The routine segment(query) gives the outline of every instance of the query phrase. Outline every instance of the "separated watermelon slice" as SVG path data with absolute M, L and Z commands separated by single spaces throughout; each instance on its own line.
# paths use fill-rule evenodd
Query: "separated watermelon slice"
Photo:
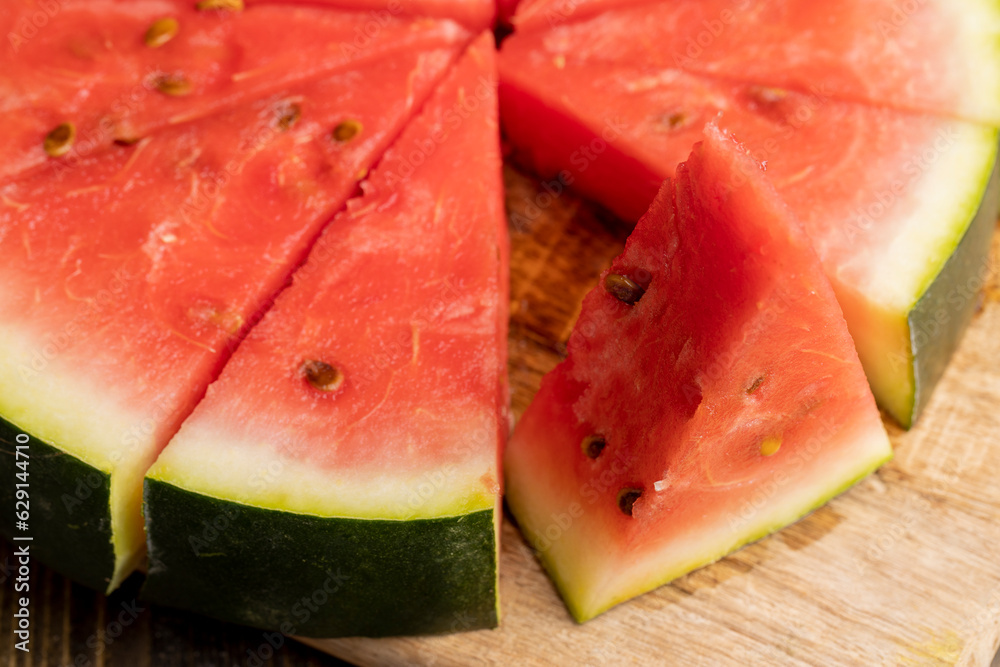
M 141 512 L 142 476 L 198 400 L 247 329 L 252 326 L 308 250 L 324 224 L 354 192 L 358 183 L 445 73 L 459 51 L 443 40 L 436 49 L 398 54 L 242 105 L 241 109 L 164 129 L 130 146 L 115 146 L 53 176 L 47 169 L 0 187 L 0 251 L 5 259 L 0 271 L 0 409 L 8 442 L 19 432 L 30 434 L 33 554 L 73 579 L 99 589 L 113 589 L 142 557 L 145 545 Z M 12 449 L 0 459 L 3 474 L 14 475 Z M 0 525 L 8 537 L 14 532 L 12 513 Z M 3 485 L 2 497 L 13 505 L 13 485 Z
M 819 92 L 801 94 L 778 88 L 730 82 L 644 63 L 645 42 L 633 33 L 601 34 L 600 41 L 632 56 L 610 64 L 602 54 L 572 52 L 554 33 L 516 34 L 504 43 L 501 58 L 501 99 L 505 133 L 519 151 L 519 159 L 544 177 L 557 177 L 629 220 L 636 220 L 663 180 L 688 153 L 706 122 L 721 115 L 720 124 L 745 142 L 809 234 L 840 301 L 878 401 L 906 427 L 913 423 L 927 402 L 975 308 L 997 212 L 997 131 L 993 127 L 936 116 L 839 101 Z
M 517 425 L 505 455 L 507 501 L 530 543 L 537 549 L 576 619 L 583 622 L 619 603 L 680 576 L 792 522 L 852 485 L 891 457 L 891 448 L 839 307 L 807 239 L 745 149 L 711 125 L 704 140 L 664 186 L 597 288 L 587 296 L 569 342 L 567 359 L 543 380 L 542 388 Z
M 0 148 L 0 179 L 34 168 L 48 168 L 49 173 L 73 166 L 80 160 L 116 142 L 131 143 L 163 127 L 230 109 L 327 73 L 348 72 L 394 52 L 436 47 L 442 43 L 465 44 L 470 35 L 450 21 L 430 21 L 387 15 L 376 20 L 367 12 L 349 12 L 318 8 L 261 6 L 239 11 L 196 7 L 234 4 L 177 0 L 133 1 L 112 0 L 63 0 L 49 4 L 21 1 L 0 4 L 0 26 L 7 38 L 0 52 L 0 114 L 5 140 Z
M 150 563 L 145 594 L 153 600 L 236 622 L 311 636 L 437 633 L 494 626 L 497 622 L 497 530 L 500 519 L 500 445 L 506 430 L 507 251 L 496 112 L 493 35 L 482 34 L 363 185 L 364 193 L 331 222 L 290 286 L 243 343 L 147 475 L 145 497 Z
M 548 42 L 588 60 L 610 63 L 641 63 L 653 69 L 679 68 L 729 79 L 809 93 L 817 90 L 841 99 L 933 113 L 996 125 L 1000 124 L 1000 4 L 992 0 L 841 0 L 824 4 L 809 0 L 769 0 L 762 2 L 735 2 L 731 0 L 675 0 L 637 3 L 633 0 L 524 0 L 513 22 L 519 32 L 549 29 Z

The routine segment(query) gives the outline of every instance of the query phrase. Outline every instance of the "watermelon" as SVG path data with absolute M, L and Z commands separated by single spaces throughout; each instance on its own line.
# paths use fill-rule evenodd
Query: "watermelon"
M 609 63 L 602 52 L 574 53 L 557 32 L 516 34 L 504 43 L 501 56 L 501 100 L 505 133 L 518 150 L 518 159 L 546 178 L 558 177 L 628 220 L 635 220 L 699 137 L 704 123 L 716 117 L 751 149 L 809 234 L 838 296 L 878 400 L 903 426 L 910 426 L 924 408 L 974 310 L 997 210 L 997 131 L 994 127 L 928 114 L 842 101 L 818 90 L 807 93 L 707 77 L 645 62 L 645 39 L 636 39 L 635 30 L 614 35 L 595 24 L 601 44 L 615 44 L 622 60 Z
M 146 476 L 145 500 L 150 560 L 145 596 L 230 621 L 311 636 L 418 634 L 491 627 L 497 624 L 497 531 L 500 519 L 500 443 L 506 431 L 507 250 L 495 98 L 495 59 L 491 33 L 482 34 L 363 184 L 363 194 L 333 219 L 288 288 L 242 344 Z M 302 600 L 316 603 L 304 613 Z
M 730 0 L 675 0 L 637 4 L 630 0 L 526 0 L 513 22 L 520 32 L 550 29 L 548 42 L 595 62 L 640 62 L 652 68 L 680 68 L 720 77 L 808 93 L 817 89 L 837 98 L 942 114 L 995 125 L 1000 124 L 1000 4 L 992 0 L 841 0 L 835 3 L 818 3 L 813 0 L 770 0 L 766 2 L 734 2 Z
M 323 6 L 351 10 L 363 11 L 372 19 L 362 30 L 362 35 L 377 32 L 388 17 L 400 15 L 409 16 L 422 16 L 452 19 L 471 30 L 484 30 L 492 24 L 497 8 L 493 0 L 247 0 L 247 5 L 286 4 Z
M 518 0 L 497 0 L 497 22 L 500 28 L 505 31 L 510 29 L 514 17 L 518 6 Z
M 443 41 L 461 42 L 469 36 L 451 21 L 421 21 L 388 15 L 375 21 L 368 12 L 342 12 L 304 7 L 254 7 L 246 11 L 198 10 L 193 0 L 127 2 L 120 0 L 53 0 L 50 15 L 41 9 L 47 3 L 18 0 L 0 4 L 0 26 L 8 37 L 0 53 L 0 121 L 4 123 L 6 140 L 0 148 L 0 179 L 34 168 L 58 171 L 117 142 L 133 142 L 162 127 L 233 108 L 329 72 L 342 71 L 399 50 L 434 48 Z
M 509 0 L 509 22 L 518 32 L 523 33 L 530 30 L 544 30 L 568 23 L 583 20 L 604 12 L 649 3 L 657 0 L 516 0 Z
M 507 502 L 529 541 L 538 551 L 577 621 L 585 621 L 617 604 L 678 577 L 794 521 L 858 481 L 891 457 L 891 448 L 835 296 L 806 237 L 746 149 L 712 125 L 707 127 L 704 140 L 661 190 L 627 242 L 625 250 L 602 275 L 601 284 L 588 294 L 568 343 L 568 358 L 543 379 L 540 391 L 518 423 L 505 454 Z
M 164 128 L 129 146 L 116 146 L 80 159 L 73 168 L 57 173 L 35 170 L 0 187 L 0 243 L 5 261 L 0 270 L 0 409 L 6 441 L 27 433 L 32 443 L 33 554 L 62 573 L 95 588 L 112 590 L 142 558 L 145 544 L 141 511 L 142 477 L 244 335 L 305 256 L 322 227 L 356 190 L 357 184 L 448 69 L 462 45 L 443 39 L 434 50 L 404 51 L 257 99 L 235 110 Z M 15 474 L 11 448 L 0 459 L 2 474 Z M 14 532 L 13 515 L 6 515 L 0 527 L 7 536 Z M 12 504 L 14 489 L 7 484 L 1 494 Z

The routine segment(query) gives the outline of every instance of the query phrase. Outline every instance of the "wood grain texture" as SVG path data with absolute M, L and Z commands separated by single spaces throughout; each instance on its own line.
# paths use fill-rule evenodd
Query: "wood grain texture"
M 995 270 L 978 316 L 918 426 L 907 434 L 889 424 L 897 458 L 868 479 L 795 525 L 658 590 L 620 606 L 582 626 L 573 623 L 535 557 L 509 520 L 504 522 L 501 567 L 502 624 L 500 629 L 429 638 L 305 640 L 318 648 L 361 665 L 733 665 L 989 665 L 1000 642 L 1000 390 L 1000 281 Z M 514 414 L 520 415 L 537 390 L 541 376 L 559 362 L 581 299 L 611 258 L 621 250 L 627 232 L 566 197 L 547 197 L 538 183 L 508 168 L 505 174 L 512 239 L 510 373 Z M 994 269 L 1000 254 L 1000 234 L 994 244 Z

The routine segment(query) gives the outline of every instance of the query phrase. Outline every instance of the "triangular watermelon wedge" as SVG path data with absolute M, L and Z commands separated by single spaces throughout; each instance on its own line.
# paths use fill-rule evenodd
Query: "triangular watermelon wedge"
M 494 626 L 497 621 L 497 533 L 500 517 L 499 446 L 506 429 L 507 252 L 496 113 L 494 52 L 491 33 L 482 34 L 364 184 L 364 194 L 331 222 L 290 286 L 244 342 L 148 474 L 144 494 L 151 562 L 144 594 L 154 600 L 241 623 L 311 636 L 437 633 Z M 318 601 L 303 614 L 301 600 Z
M 588 295 L 569 341 L 568 358 L 543 380 L 541 390 L 520 420 L 505 455 L 507 501 L 530 543 L 537 549 L 576 619 L 583 621 L 791 523 L 864 477 L 892 456 L 891 448 L 836 300 L 807 239 L 745 149 L 711 125 L 689 159 L 664 186 L 597 288 Z
M 325 222 L 339 209 L 457 56 L 457 51 L 443 44 L 435 50 L 401 52 L 247 104 L 235 111 L 164 129 L 131 146 L 114 146 L 54 176 L 43 170 L 0 188 L 0 249 L 5 259 L 0 271 L 0 407 L 9 440 L 22 430 L 32 442 L 33 555 L 78 581 L 99 589 L 114 588 L 142 556 L 144 547 L 141 507 L 142 476 L 242 338 L 306 254 Z M 13 476 L 14 457 L 6 450 L 0 468 Z M 0 524 L 8 536 L 15 532 L 11 513 Z M 13 485 L 7 485 L 4 497 L 13 501 Z
M 452 22 L 388 15 L 377 21 L 367 12 L 311 7 L 260 6 L 240 11 L 197 9 L 194 0 L 147 0 L 140 2 L 109 0 L 65 0 L 53 2 L 50 16 L 35 2 L 7 2 L 0 6 L 0 25 L 9 37 L 0 49 L 0 114 L 5 140 L 0 148 L 0 179 L 33 168 L 66 169 L 117 141 L 133 143 L 158 129 L 232 108 L 327 73 L 346 72 L 394 52 L 450 45 L 460 49 L 473 35 Z M 359 78 L 353 85 L 364 88 L 365 82 Z
M 612 62 L 642 64 L 650 69 L 679 68 L 737 81 L 810 93 L 817 91 L 840 99 L 933 113 L 1000 126 L 1000 4 L 990 0 L 840 0 L 831 3 L 812 0 L 774 0 L 763 2 L 734 2 L 730 0 L 665 0 L 646 2 L 631 0 L 524 0 L 513 21 L 518 32 L 549 31 L 548 40 L 580 56 Z M 627 34 L 629 41 L 607 37 Z

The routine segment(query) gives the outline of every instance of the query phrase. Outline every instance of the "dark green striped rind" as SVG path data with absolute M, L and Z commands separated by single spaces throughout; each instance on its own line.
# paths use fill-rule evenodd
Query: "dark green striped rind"
M 113 574 L 115 562 L 110 509 L 110 475 L 0 419 L 0 508 L 0 531 L 8 538 L 15 536 L 31 536 L 30 551 L 32 557 L 79 583 L 101 591 L 106 589 Z M 18 434 L 28 435 L 28 457 L 29 508 L 28 531 L 16 529 L 15 520 L 16 484 L 22 481 L 14 476 L 22 471 L 17 465 L 16 448 Z
M 913 410 L 909 415 L 895 415 L 906 429 L 911 427 L 926 406 L 936 385 L 942 376 L 977 308 L 982 289 L 989 274 L 991 238 L 996 228 L 1000 202 L 1000 160 L 994 168 L 977 213 L 962 239 L 936 278 L 908 315 L 914 384 Z
M 398 521 L 320 517 L 254 507 L 202 495 L 147 477 L 144 492 L 150 567 L 143 595 L 149 600 L 198 612 L 215 618 L 290 634 L 318 637 L 436 634 L 497 626 L 497 555 L 493 510 L 485 510 L 455 517 Z

